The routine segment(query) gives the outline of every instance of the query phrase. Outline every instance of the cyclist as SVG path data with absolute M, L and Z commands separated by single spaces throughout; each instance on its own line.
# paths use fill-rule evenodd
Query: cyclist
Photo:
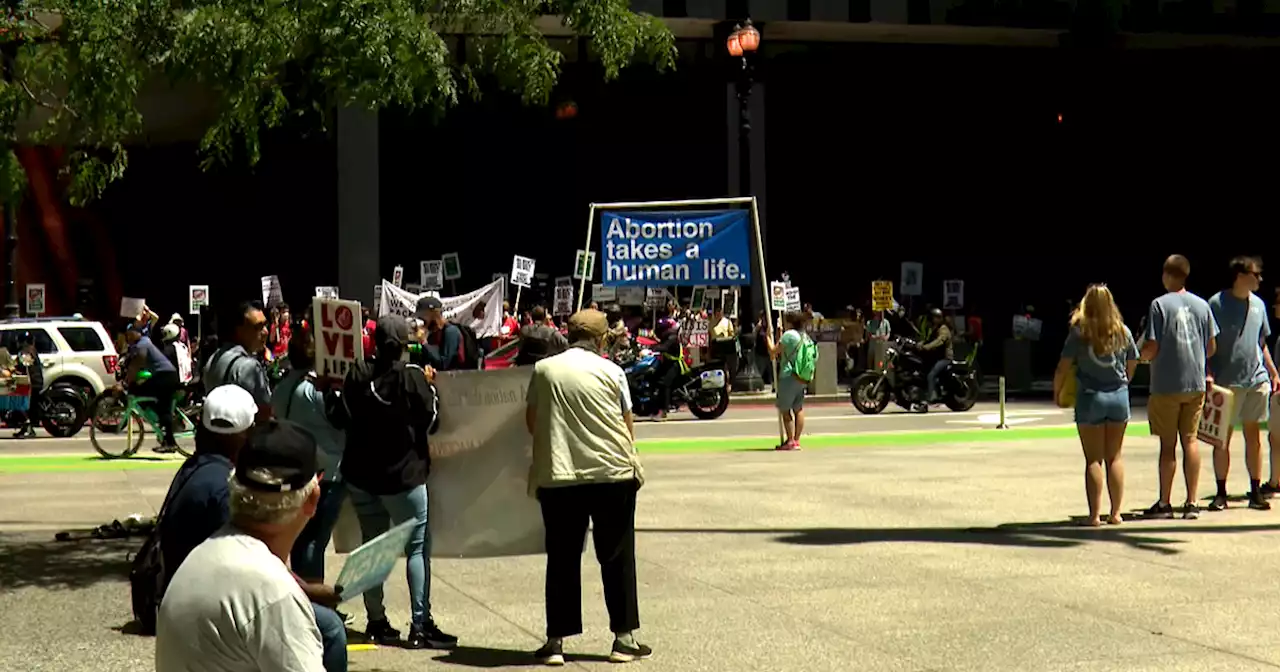
M 172 429 L 174 397 L 180 386 L 177 368 L 138 326 L 131 326 L 126 333 L 126 340 L 129 345 L 128 366 L 126 380 L 130 385 L 130 393 L 156 399 L 154 409 L 158 420 L 161 443 L 156 452 L 171 452 L 177 448 Z M 138 376 L 144 371 L 149 372 L 148 376 Z

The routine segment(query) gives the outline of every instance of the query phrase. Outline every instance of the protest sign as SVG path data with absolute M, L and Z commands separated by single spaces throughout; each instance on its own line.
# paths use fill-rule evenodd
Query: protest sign
M 602 284 L 593 284 L 591 292 L 592 300 L 602 303 L 609 302 L 617 301 L 617 288 L 612 287 L 608 287 Z
M 432 556 L 454 558 L 477 558 L 544 553 L 544 533 L 539 503 L 529 494 L 528 479 L 533 444 L 525 425 L 525 396 L 533 367 L 516 367 L 502 370 L 437 372 L 440 426 L 429 442 L 432 466 L 428 482 Z M 334 545 L 338 553 L 348 553 L 360 545 L 360 534 L 354 511 L 348 497 L 334 532 Z
M 404 270 L 403 266 L 398 265 L 394 267 L 392 279 L 392 283 L 397 287 L 403 287 L 403 278 Z
M 1234 396 L 1230 389 L 1213 385 L 1205 394 L 1201 418 L 1197 434 L 1199 439 L 1215 447 L 1221 447 L 1227 439 L 1231 423 Z
M 959 310 L 963 308 L 964 302 L 964 280 L 944 280 L 944 299 L 942 308 L 945 310 Z
M 800 311 L 802 307 L 800 295 L 800 291 L 798 287 L 790 287 L 785 289 L 785 310 L 791 312 Z
M 510 277 L 511 283 L 519 287 L 525 288 L 529 288 L 532 284 L 536 263 L 534 259 L 517 255 L 513 259 L 513 263 Z
M 923 288 L 923 264 L 919 262 L 908 262 L 901 262 L 901 283 L 900 287 L 901 293 L 905 296 L 918 296 L 922 294 Z
M 696 212 L 604 212 L 602 216 L 601 241 L 605 260 L 603 283 L 611 286 L 634 285 L 692 286 L 699 285 L 746 285 L 750 283 L 750 228 L 747 210 Z
M 644 287 L 628 286 L 616 287 L 617 302 L 622 306 L 641 306 L 645 305 L 645 301 L 646 291 Z M 604 287 L 604 285 L 599 286 Z
M 458 280 L 461 276 L 459 253 L 455 252 L 443 254 L 441 261 L 443 265 L 443 277 L 447 280 Z
M 574 289 L 571 284 L 556 284 L 554 291 L 553 316 L 567 316 L 573 313 L 573 303 Z
M 198 315 L 202 306 L 210 305 L 209 298 L 209 285 L 189 285 L 189 314 L 194 315 Z
M 38 316 L 46 312 L 46 291 L 45 284 L 41 283 L 31 283 L 26 285 L 26 313 Z
M 723 311 L 726 316 L 733 317 L 738 315 L 738 306 L 739 290 L 736 288 L 723 290 L 722 295 L 722 303 Z
M 508 275 L 505 273 L 493 273 L 491 279 L 493 281 L 501 281 L 505 285 L 508 281 Z
M 421 288 L 426 291 L 439 290 L 443 288 L 444 272 L 444 265 L 442 260 L 427 260 L 420 262 L 421 283 Z
M 320 298 L 324 298 L 335 299 L 339 298 L 339 288 L 335 286 L 317 286 L 315 289 L 315 297 Z
M 499 279 L 476 290 L 456 297 L 439 297 L 442 304 L 444 319 L 469 325 L 479 337 L 499 336 L 503 318 L 501 306 L 504 300 L 505 283 Z M 381 300 L 377 310 L 377 315 L 396 314 L 406 317 L 412 317 L 416 311 L 417 301 L 428 293 L 415 293 L 396 287 L 385 279 L 382 285 Z M 481 301 L 486 307 L 482 318 L 477 319 L 474 314 Z
M 691 347 L 707 347 L 709 344 L 709 320 L 701 317 L 695 317 L 686 321 L 686 325 L 682 325 L 682 332 L 687 333 L 687 337 L 686 344 Z
M 283 302 L 282 290 L 280 281 L 277 275 L 271 275 L 261 277 L 261 287 L 263 304 L 269 309 Z
M 593 279 L 596 260 L 596 253 L 582 250 L 576 250 L 574 270 L 572 278 L 589 280 Z
M 872 309 L 878 311 L 893 310 L 893 283 L 890 281 L 872 281 Z
M 373 305 L 377 310 L 382 304 L 382 299 L 381 301 L 383 286 L 380 282 L 379 284 L 375 285 L 373 289 L 373 294 L 374 300 Z
M 341 587 L 340 600 L 347 601 L 385 583 L 399 558 L 403 556 L 409 539 L 417 523 L 416 519 L 411 518 L 381 534 L 354 550 L 346 560 L 334 585 Z
M 648 287 L 646 290 L 645 305 L 651 308 L 660 309 L 665 307 L 669 295 L 666 289 L 661 287 Z
M 770 282 L 770 288 L 771 308 L 775 311 L 785 311 L 787 308 L 787 298 L 786 296 L 787 286 L 785 282 Z
M 335 378 L 344 378 L 350 366 L 364 358 L 363 345 L 363 325 L 360 320 L 361 308 L 358 302 L 318 297 L 314 302 L 313 321 L 316 327 L 315 344 L 315 371 L 320 377 Z
M 697 286 L 693 288 L 690 304 L 690 309 L 694 311 L 698 311 L 703 309 L 706 303 L 707 288 L 703 286 Z
M 128 297 L 123 297 L 121 303 L 120 316 L 128 318 L 137 318 L 142 314 L 145 306 L 145 299 Z

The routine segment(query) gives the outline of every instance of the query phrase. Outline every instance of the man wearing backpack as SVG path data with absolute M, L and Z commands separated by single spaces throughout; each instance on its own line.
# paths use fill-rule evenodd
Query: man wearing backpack
M 233 311 L 225 315 L 219 315 L 220 346 L 210 357 L 203 367 L 201 378 L 206 395 L 222 384 L 233 384 L 247 390 L 258 405 L 257 421 L 262 422 L 271 417 L 270 390 L 265 371 L 256 356 L 266 348 L 268 323 L 262 302 L 251 300 L 234 306 Z
M 418 300 L 416 311 L 416 317 L 425 323 L 427 331 L 427 337 L 424 352 L 427 363 L 433 368 L 441 371 L 471 369 L 479 369 L 480 363 L 478 342 L 474 331 L 471 327 L 445 320 L 442 302 L 437 297 L 427 296 Z
M 804 331 L 809 317 L 804 312 L 791 312 L 786 315 L 785 320 L 788 327 L 777 345 L 769 339 L 768 345 L 771 358 L 780 359 L 780 369 L 777 384 L 777 407 L 782 418 L 786 439 L 776 450 L 800 450 L 799 438 L 804 428 L 803 404 L 805 391 L 815 375 L 818 353 L 816 344 Z

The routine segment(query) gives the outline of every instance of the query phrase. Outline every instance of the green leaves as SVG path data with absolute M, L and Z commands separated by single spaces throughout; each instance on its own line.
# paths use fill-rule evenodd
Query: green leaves
M 124 144 L 146 141 L 139 103 L 145 87 L 193 82 L 217 96 L 218 112 L 203 134 L 200 146 L 205 167 L 240 159 L 252 165 L 260 159 L 262 132 L 285 125 L 324 130 L 338 107 L 356 106 L 374 110 L 390 107 L 444 112 L 463 95 L 479 96 L 479 81 L 491 82 L 535 105 L 548 101 L 563 66 L 563 55 L 549 44 L 538 28 L 553 13 L 578 35 L 586 37 L 606 79 L 639 60 L 663 69 L 674 64 L 674 39 L 657 18 L 631 13 L 626 0 L 296 0 L 45 0 L 26 4 L 30 11 L 0 23 L 0 50 L 10 78 L 0 82 L 0 141 L 64 144 L 73 148 L 67 171 L 76 203 L 92 199 L 124 174 L 128 161 Z M 0 187 L 23 184 L 20 168 L 9 152 L 0 152 Z

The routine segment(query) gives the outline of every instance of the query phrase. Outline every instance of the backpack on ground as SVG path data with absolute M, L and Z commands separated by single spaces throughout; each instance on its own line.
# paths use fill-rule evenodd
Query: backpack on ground
M 801 333 L 802 340 L 797 350 L 793 366 L 793 375 L 807 383 L 812 381 L 815 375 L 818 356 L 818 346 L 807 334 Z
M 476 333 L 470 325 L 453 322 L 449 322 L 459 330 L 459 351 L 457 355 L 459 359 L 459 369 L 479 369 L 481 364 L 481 357 Z

